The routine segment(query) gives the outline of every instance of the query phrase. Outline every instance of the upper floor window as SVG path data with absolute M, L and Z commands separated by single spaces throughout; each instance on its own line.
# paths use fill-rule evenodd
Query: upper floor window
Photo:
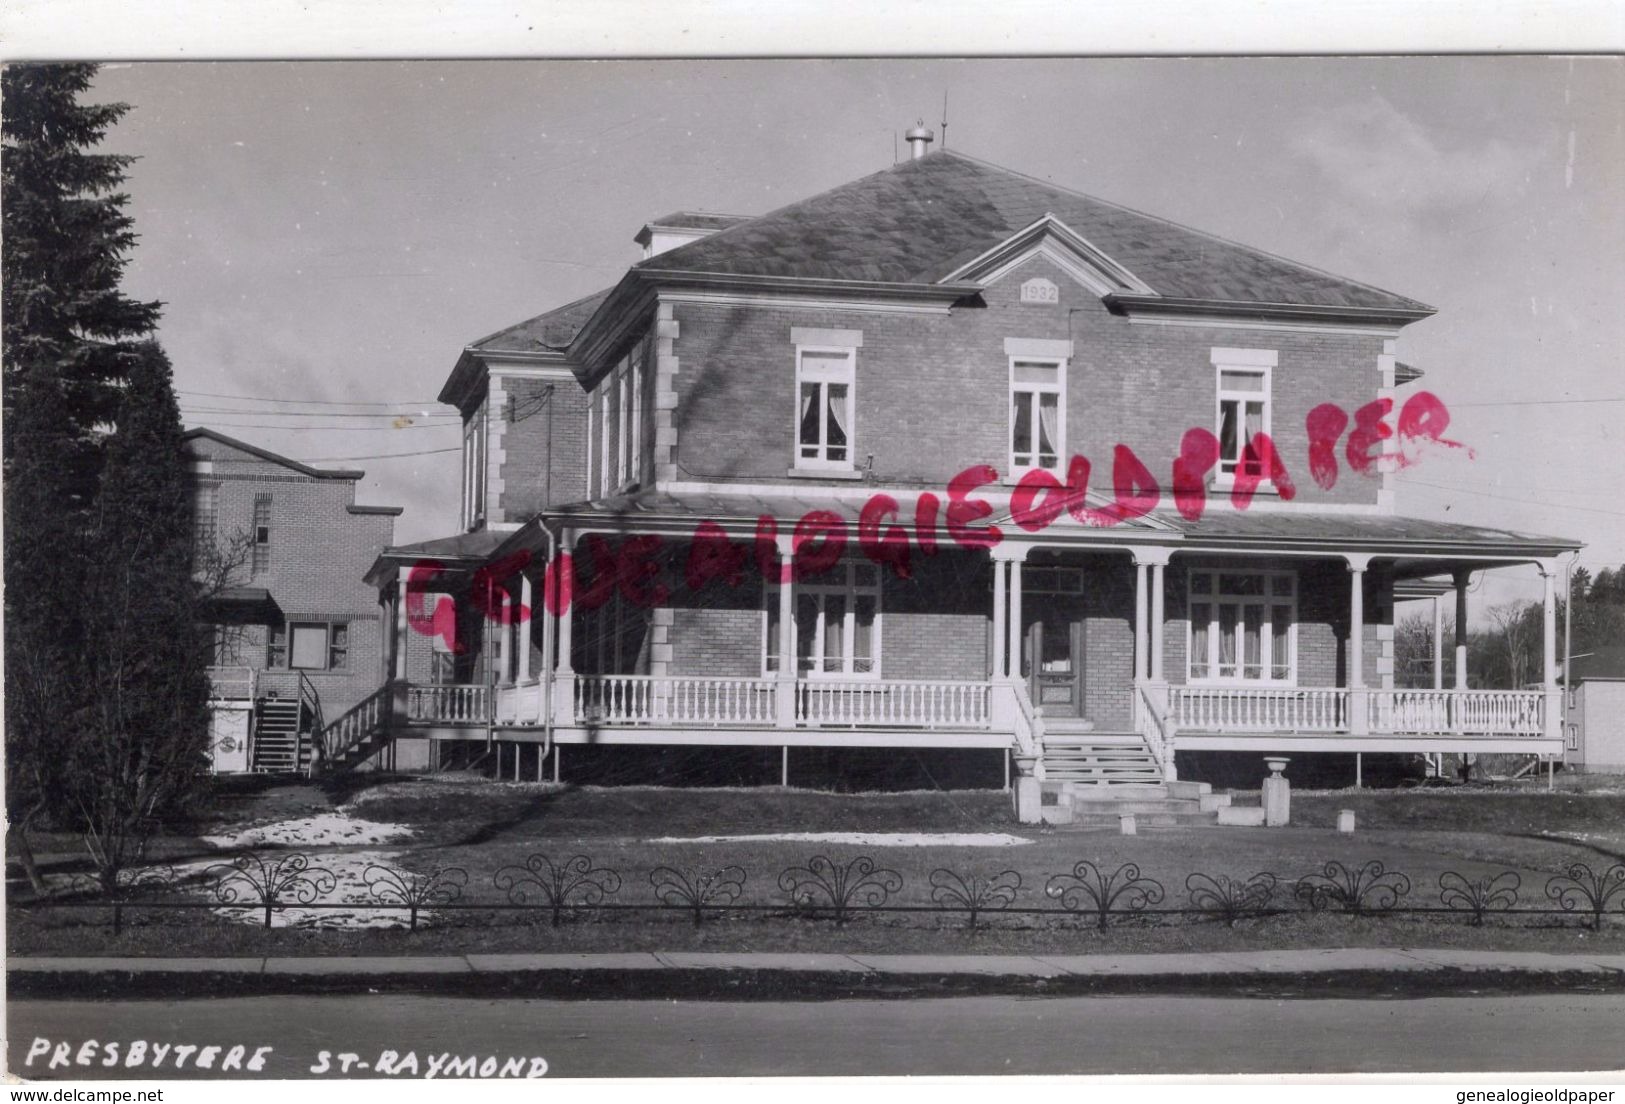
M 603 401 L 613 404 L 614 434 L 614 483 L 610 490 L 618 490 L 639 481 L 641 476 L 642 396 L 644 377 L 644 351 L 641 342 L 627 358 L 623 359 L 612 375 Z M 606 407 L 605 422 L 607 444 L 610 412 Z
M 272 495 L 262 493 L 255 496 L 253 507 L 253 535 L 252 568 L 253 573 L 260 574 L 268 571 L 270 554 L 271 510 Z
M 347 622 L 290 622 L 270 626 L 267 641 L 267 667 L 275 669 L 316 670 L 343 670 L 348 668 L 349 640 Z
M 1219 473 L 1221 481 L 1232 480 L 1239 471 L 1251 476 L 1266 476 L 1258 456 L 1247 454 L 1248 446 L 1256 435 L 1270 433 L 1271 401 L 1271 371 L 1276 366 L 1277 354 L 1267 350 L 1214 348 L 1212 354 L 1217 377 L 1217 434 L 1220 446 Z
M 485 520 L 487 422 L 488 404 L 483 402 L 464 424 L 463 456 L 464 528 L 477 529 Z
M 798 346 L 796 376 L 797 397 L 796 416 L 796 467 L 850 469 L 853 465 L 852 438 L 855 414 L 855 350 L 826 347 Z
M 600 496 L 610 493 L 614 488 L 612 481 L 611 466 L 612 460 L 611 443 L 613 376 L 601 380 L 597 396 L 598 409 L 599 479 L 599 492 Z
M 1066 360 L 1057 358 L 1026 358 L 1010 357 L 1011 414 L 1010 419 L 1010 465 L 1013 475 L 1037 469 L 1059 469 L 1065 446 L 1064 403 Z
M 201 550 L 211 550 L 215 547 L 218 521 L 218 486 L 211 484 L 204 484 L 196 487 L 194 491 L 194 534 L 197 546 Z
M 1188 675 L 1190 682 L 1259 682 L 1291 685 L 1296 682 L 1296 576 L 1295 572 L 1217 569 L 1192 571 L 1189 578 L 1189 616 Z

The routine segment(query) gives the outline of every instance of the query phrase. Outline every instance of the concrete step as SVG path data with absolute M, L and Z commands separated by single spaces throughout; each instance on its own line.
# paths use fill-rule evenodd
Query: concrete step
M 1136 829 L 1151 827 L 1173 827 L 1210 826 L 1218 823 L 1214 814 L 1192 813 L 1133 813 Z M 1121 829 L 1121 816 L 1096 813 L 1075 814 L 1070 822 L 1073 827 Z
M 1230 806 L 1221 808 L 1216 811 L 1217 822 L 1221 825 L 1238 826 L 1264 826 L 1264 811 L 1262 807 L 1252 806 Z
M 1173 796 L 1166 783 L 1129 783 L 1105 786 L 1065 782 L 1061 784 L 1062 791 L 1070 793 L 1074 802 L 1108 802 L 1114 804 L 1125 800 L 1152 801 L 1164 800 Z
M 1210 812 L 1229 807 L 1232 801 L 1231 794 L 1212 794 L 1202 794 L 1198 799 L 1201 810 Z

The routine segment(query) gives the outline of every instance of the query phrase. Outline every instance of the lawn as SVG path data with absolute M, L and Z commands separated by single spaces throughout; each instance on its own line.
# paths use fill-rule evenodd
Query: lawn
M 1291 882 L 1334 861 L 1353 869 L 1373 859 L 1411 878 L 1407 906 L 1440 906 L 1438 878 L 1450 870 L 1474 879 L 1515 871 L 1523 908 L 1544 906 L 1547 879 L 1580 861 L 1600 872 L 1625 854 L 1625 794 L 1496 790 L 1294 793 L 1292 828 L 1145 828 L 1138 834 L 1018 825 L 1003 793 L 972 792 L 847 795 L 769 789 L 583 788 L 442 778 L 354 778 L 335 788 L 273 787 L 228 801 L 219 824 L 162 842 L 169 855 L 210 861 L 227 857 L 206 839 L 268 822 L 317 817 L 400 826 L 411 834 L 397 842 L 310 848 L 313 863 L 339 865 L 357 853 L 418 874 L 459 867 L 470 875 L 459 904 L 477 907 L 507 903 L 492 875 L 541 854 L 558 864 L 580 854 L 621 878 L 610 904 L 654 903 L 650 871 L 667 865 L 691 877 L 729 865 L 743 870 L 741 901 L 773 907 L 763 911 L 710 916 L 697 928 L 685 913 L 626 911 L 573 915 L 554 929 L 545 914 L 477 909 L 430 916 L 419 931 L 264 930 L 202 912 L 128 912 L 122 934 L 112 936 L 106 911 L 12 910 L 7 922 L 10 954 L 423 954 L 501 951 L 693 950 L 1048 953 L 1271 949 L 1285 947 L 1416 945 L 1557 951 L 1625 950 L 1625 916 L 1592 933 L 1574 916 L 1495 917 L 1475 928 L 1461 916 L 1309 914 L 1245 918 L 1230 927 L 1212 916 L 1132 916 L 1097 931 L 1092 916 L 985 914 L 982 928 L 968 931 L 964 912 L 863 914 L 844 924 L 795 914 L 779 881 L 782 872 L 824 854 L 842 867 L 864 854 L 902 878 L 886 904 L 929 906 L 932 871 L 945 868 L 967 879 L 1018 871 L 1017 908 L 1054 908 L 1044 883 L 1086 859 L 1108 874 L 1129 862 L 1162 885 L 1164 909 L 1187 906 L 1186 877 L 1194 872 L 1240 879 L 1268 870 L 1281 880 L 1275 905 L 1291 906 Z M 834 832 L 1006 833 L 1030 842 L 1011 847 L 883 846 L 797 841 L 654 842 L 662 837 Z M 1360 829 L 1350 837 L 1330 827 L 1343 808 L 1355 809 Z

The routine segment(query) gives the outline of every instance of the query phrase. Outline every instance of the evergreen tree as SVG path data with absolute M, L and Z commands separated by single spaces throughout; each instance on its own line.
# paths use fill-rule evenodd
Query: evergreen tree
M 61 782 L 96 867 L 106 881 L 143 853 L 149 835 L 163 816 L 183 809 L 207 775 L 208 648 L 200 631 L 202 594 L 193 573 L 195 539 L 190 477 L 168 359 L 154 342 L 138 348 L 113 436 L 109 438 L 100 492 L 94 509 L 83 589 L 85 635 L 77 655 L 84 685 L 94 689 L 71 727 L 70 770 Z

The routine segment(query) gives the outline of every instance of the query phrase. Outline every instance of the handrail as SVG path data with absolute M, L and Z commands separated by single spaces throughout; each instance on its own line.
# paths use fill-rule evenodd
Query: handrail
M 348 750 L 378 731 L 388 726 L 392 717 L 394 683 L 385 684 L 321 730 L 320 741 L 324 763 L 336 764 Z
M 311 714 L 311 722 L 309 731 L 313 738 L 312 760 L 309 773 L 314 774 L 317 770 L 317 761 L 322 750 L 319 737 L 324 728 L 320 695 L 316 688 L 304 671 L 300 669 L 298 679 L 301 707 L 308 703 Z M 304 726 L 297 726 L 296 731 L 294 766 L 296 773 L 303 760 L 303 749 L 306 733 Z
M 1022 754 L 1035 757 L 1041 756 L 1045 733 L 1042 717 L 1037 711 L 1028 694 L 1026 684 L 1018 679 L 1010 682 L 1017 707 L 1017 724 L 1015 728 L 1015 737 Z
M 1139 698 L 1138 729 L 1148 749 L 1159 765 L 1165 779 L 1173 779 L 1173 717 L 1164 714 L 1145 683 L 1136 683 L 1136 690 Z

